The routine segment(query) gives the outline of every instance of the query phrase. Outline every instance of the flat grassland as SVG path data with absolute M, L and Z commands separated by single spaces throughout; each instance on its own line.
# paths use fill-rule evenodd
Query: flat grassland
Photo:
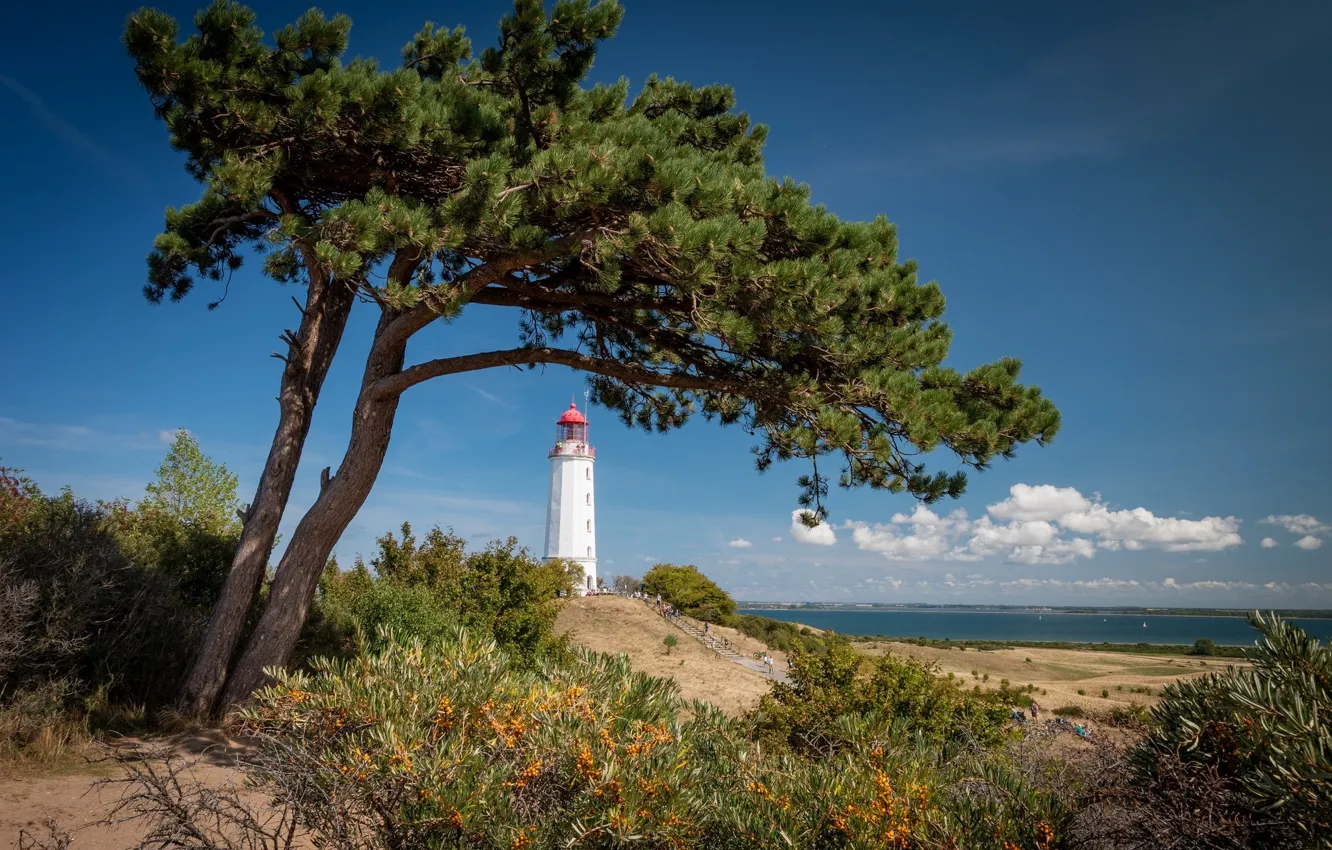
M 1248 663 L 1242 660 L 1087 650 L 1020 647 L 981 650 L 946 648 L 891 641 L 856 641 L 855 646 L 866 654 L 877 655 L 887 652 L 938 665 L 941 675 L 952 674 L 963 686 L 997 690 L 1005 678 L 1013 689 L 1035 684 L 1037 690 L 1033 697 L 1045 711 L 1074 704 L 1091 713 L 1108 713 L 1111 709 L 1154 704 L 1165 686 L 1178 679 L 1201 675 Z

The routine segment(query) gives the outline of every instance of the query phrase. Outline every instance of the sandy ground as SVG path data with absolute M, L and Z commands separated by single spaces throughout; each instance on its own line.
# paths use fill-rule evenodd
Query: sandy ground
M 573 598 L 563 607 L 556 624 L 557 632 L 568 635 L 571 643 L 598 652 L 627 654 L 634 669 L 650 675 L 676 679 L 683 698 L 704 700 L 714 704 L 730 715 L 737 716 L 754 707 L 772 685 L 764 677 L 716 654 L 668 623 L 640 601 L 610 595 Z M 731 629 L 717 629 L 749 655 L 762 650 L 761 644 Z M 679 644 L 668 654 L 663 643 L 665 636 L 674 634 Z
M 121 775 L 119 767 L 99 749 L 90 748 L 84 756 L 73 755 L 58 765 L 28 765 L 10 762 L 0 765 L 0 847 L 18 848 L 23 832 L 44 840 L 50 835 L 43 822 L 50 819 L 71 833 L 73 850 L 121 850 L 134 846 L 143 834 L 143 827 L 135 823 L 110 824 L 106 822 L 122 792 L 122 785 L 98 785 L 99 780 Z M 242 781 L 234 762 L 243 748 L 217 732 L 207 731 L 177 737 L 168 743 L 196 760 L 190 769 L 200 782 L 214 788 Z M 122 750 L 140 746 L 139 741 L 127 740 L 118 745 Z
M 1059 649 L 1013 648 L 984 651 L 923 647 L 905 643 L 862 641 L 856 647 L 870 654 L 879 654 L 888 651 L 919 660 L 938 664 L 943 676 L 951 673 L 967 687 L 998 688 L 1004 678 L 1015 688 L 1034 683 L 1038 690 L 1034 698 L 1046 711 L 1073 704 L 1095 713 L 1106 713 L 1117 707 L 1155 704 L 1163 687 L 1176 679 L 1200 675 L 1245 663 L 1232 659 L 1200 659 L 1193 657 Z

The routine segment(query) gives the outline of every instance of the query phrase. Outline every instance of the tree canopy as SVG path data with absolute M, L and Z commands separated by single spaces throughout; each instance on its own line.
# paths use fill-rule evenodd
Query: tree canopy
M 643 577 L 640 588 L 649 595 L 660 595 L 663 600 L 686 614 L 717 623 L 735 613 L 736 607 L 730 596 L 714 582 L 692 565 L 679 566 L 667 563 L 659 563 L 651 568 Z
M 1026 441 L 1046 442 L 1058 430 L 1059 413 L 1037 388 L 1018 383 L 1019 361 L 1007 357 L 964 373 L 943 365 L 951 340 L 939 286 L 919 280 L 916 262 L 900 258 L 896 228 L 885 218 L 847 223 L 811 201 L 808 186 L 766 176 L 760 154 L 767 130 L 736 109 L 732 89 L 651 77 L 631 97 L 629 81 L 584 86 L 598 43 L 614 34 L 623 12 L 614 1 L 561 0 L 547 14 L 539 0 L 517 0 L 494 45 L 477 55 L 462 30 L 425 26 L 403 47 L 401 67 L 384 70 L 375 59 L 343 60 L 351 21 L 311 11 L 266 41 L 250 8 L 219 0 L 195 16 L 196 31 L 183 40 L 175 19 L 150 8 L 132 14 L 124 39 L 156 110 L 204 191 L 197 202 L 172 210 L 149 258 L 148 298 L 182 298 L 200 278 L 220 281 L 241 265 L 245 250 L 261 249 L 266 272 L 278 281 L 337 279 L 385 311 L 378 336 L 400 340 L 472 303 L 513 308 L 517 343 L 506 349 L 401 365 L 370 382 L 368 397 L 392 396 L 430 377 L 476 368 L 562 364 L 588 372 L 594 398 L 631 424 L 667 431 L 698 413 L 755 433 L 758 468 L 792 457 L 841 456 L 840 484 L 906 491 L 928 502 L 963 492 L 965 472 L 927 471 L 919 456 L 941 445 L 959 454 L 964 466 L 981 467 Z M 829 478 L 816 466 L 801 482 L 812 522 L 821 519 Z
M 238 478 L 222 464 L 217 464 L 203 452 L 197 440 L 186 429 L 178 429 L 173 437 L 155 480 L 146 485 L 144 498 L 140 502 L 140 508 L 159 511 L 176 520 L 215 535 L 232 535 L 239 531 L 237 512 L 241 506 L 236 494 Z

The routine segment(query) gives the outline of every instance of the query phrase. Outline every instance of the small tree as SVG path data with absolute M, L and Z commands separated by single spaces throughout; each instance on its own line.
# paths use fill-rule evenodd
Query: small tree
M 202 451 L 199 443 L 185 428 L 176 431 L 155 479 L 146 486 L 144 495 L 132 509 L 123 500 L 107 504 L 111 529 L 115 531 L 121 547 L 139 563 L 153 566 L 178 583 L 181 598 L 206 612 L 218 601 L 241 535 L 240 504 L 236 491 L 238 480 L 223 464 L 216 463 Z
M 240 526 L 238 514 L 241 505 L 237 497 L 238 478 L 223 464 L 214 463 L 202 450 L 197 440 L 184 428 L 175 431 L 166 456 L 158 470 L 156 479 L 145 487 L 146 492 L 138 507 L 142 510 L 159 511 L 172 518 L 217 535 L 237 534 Z
M 627 595 L 631 595 L 637 593 L 641 590 L 641 581 L 633 576 L 623 575 L 618 575 L 613 578 L 613 587 L 619 593 Z
M 692 565 L 679 566 L 666 563 L 656 565 L 643 576 L 642 585 L 645 592 L 652 595 L 660 594 L 662 599 L 684 613 L 694 617 L 716 623 L 734 614 L 736 609 L 735 603 L 727 593 Z
M 669 634 L 663 638 L 663 643 L 666 649 L 666 654 L 670 655 L 672 651 L 678 644 L 678 638 L 673 634 Z
M 1216 646 L 1213 640 L 1208 638 L 1201 638 L 1196 640 L 1191 654 L 1198 656 L 1212 656 L 1216 654 Z

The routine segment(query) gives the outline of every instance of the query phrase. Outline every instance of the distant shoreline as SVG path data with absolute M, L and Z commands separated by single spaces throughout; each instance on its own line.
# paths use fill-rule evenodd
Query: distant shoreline
M 773 610 L 794 611 L 826 611 L 876 613 L 929 613 L 933 614 L 958 613 L 1041 614 L 1153 617 L 1211 617 L 1244 618 L 1250 613 L 1250 609 L 1144 608 L 1126 608 L 1118 607 L 1096 608 L 1089 607 L 956 605 L 952 606 L 937 606 L 924 604 L 799 603 L 754 602 L 736 601 L 737 609 L 756 612 Z M 1260 609 L 1254 610 L 1272 611 L 1284 618 L 1319 619 L 1332 619 L 1332 610 Z

